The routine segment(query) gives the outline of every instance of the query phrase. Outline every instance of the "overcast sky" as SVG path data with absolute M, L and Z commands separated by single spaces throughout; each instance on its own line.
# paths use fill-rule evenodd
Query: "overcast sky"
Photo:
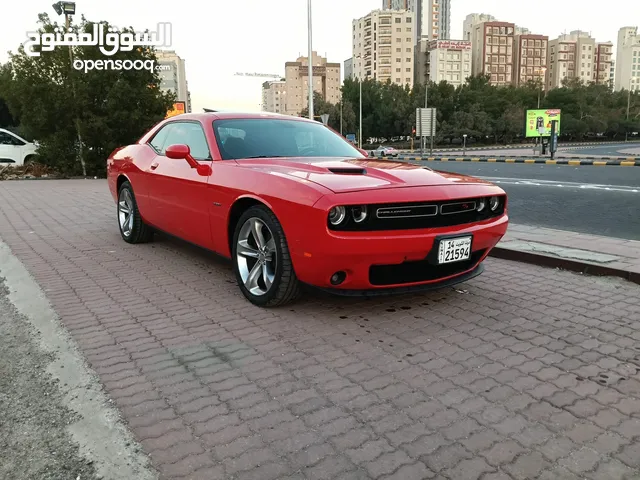
M 158 22 L 173 22 L 172 48 L 185 60 L 193 111 L 199 111 L 204 107 L 229 109 L 258 110 L 261 99 L 261 84 L 265 79 L 233 76 L 235 72 L 257 72 L 284 75 L 284 63 L 307 53 L 307 0 L 152 0 L 78 0 L 76 13 L 95 21 L 106 20 L 118 26 L 133 26 L 136 30 L 155 29 Z M 548 2 L 515 0 L 452 0 L 451 35 L 455 40 L 461 37 L 463 19 L 470 13 L 487 13 L 553 38 L 564 32 L 580 29 L 591 32 L 598 41 L 617 41 L 617 30 L 623 26 L 638 26 L 640 22 L 640 0 L 557 0 Z M 342 62 L 351 56 L 351 21 L 382 5 L 382 0 L 313 0 L 313 48 L 333 62 Z M 5 6 L 0 37 L 0 63 L 7 60 L 6 50 L 15 50 L 26 38 L 25 32 L 35 30 L 38 12 L 48 12 L 53 18 L 52 0 L 22 0 Z

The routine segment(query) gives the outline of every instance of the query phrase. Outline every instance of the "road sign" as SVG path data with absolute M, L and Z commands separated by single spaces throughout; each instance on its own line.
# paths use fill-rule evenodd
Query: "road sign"
M 416 111 L 416 135 L 419 137 L 434 137 L 436 133 L 436 108 L 417 108 Z
M 323 124 L 327 125 L 328 123 L 329 118 L 329 114 L 323 114 L 320 116 Z

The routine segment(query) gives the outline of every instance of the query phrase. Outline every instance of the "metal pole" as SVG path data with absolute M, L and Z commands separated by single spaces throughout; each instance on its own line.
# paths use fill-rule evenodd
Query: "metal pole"
M 359 83 L 359 148 L 362 148 L 362 134 L 363 130 L 362 125 L 362 78 L 361 76 Z
M 309 83 L 308 90 L 309 117 L 312 121 L 314 118 L 313 90 L 313 72 L 312 39 L 312 19 L 311 4 L 311 0 L 308 0 L 308 68 L 308 74 L 309 78 L 308 83 Z
M 434 110 L 432 108 L 431 113 L 430 132 L 430 156 L 433 156 L 434 134 L 435 126 L 434 122 L 435 122 L 434 114 Z
M 340 134 L 343 135 L 343 100 L 341 97 L 340 104 Z
M 631 80 L 630 78 L 628 93 L 628 99 L 627 103 L 626 118 L 628 124 L 630 109 L 631 87 Z M 629 141 L 628 140 L 628 125 L 629 124 L 625 125 L 625 142 Z

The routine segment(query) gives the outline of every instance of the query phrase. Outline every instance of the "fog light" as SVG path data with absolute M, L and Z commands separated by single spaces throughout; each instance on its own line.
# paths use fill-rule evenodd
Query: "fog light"
M 346 278 L 346 274 L 344 271 L 340 271 L 333 274 L 329 282 L 333 285 L 338 285 L 342 283 L 343 283 Z

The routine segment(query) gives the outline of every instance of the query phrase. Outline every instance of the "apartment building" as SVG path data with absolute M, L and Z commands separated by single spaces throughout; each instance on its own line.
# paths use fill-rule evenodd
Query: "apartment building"
M 352 21 L 352 55 L 353 77 L 361 79 L 369 78 L 384 82 L 388 80 L 399 85 L 413 85 L 414 73 L 413 14 L 409 11 L 405 10 L 374 10 L 364 17 Z
M 482 13 L 475 13 L 467 15 L 463 23 L 463 34 L 462 39 L 467 41 L 471 41 L 473 36 L 474 26 L 484 22 L 488 22 L 497 21 L 497 18 L 491 15 Z
M 353 58 L 350 58 L 344 61 L 344 79 L 351 78 L 353 77 Z
M 547 80 L 547 89 L 561 87 L 564 78 L 579 79 L 585 83 L 595 82 L 601 84 L 609 84 L 613 45 L 611 42 L 598 42 L 587 32 L 576 30 L 549 41 Z
M 262 88 L 262 110 L 267 112 L 278 113 L 285 113 L 286 95 L 286 82 L 283 80 L 278 80 L 276 81 L 268 81 L 263 83 Z
M 616 91 L 624 89 L 635 91 L 640 91 L 640 35 L 637 27 L 623 27 L 618 31 L 617 50 L 615 65 L 615 80 L 614 87 Z
M 307 56 L 299 57 L 295 62 L 285 62 L 285 102 L 284 113 L 290 115 L 299 115 L 308 105 L 308 96 L 309 64 Z M 314 92 L 320 93 L 325 101 L 335 104 L 339 102 L 341 97 L 341 63 L 329 63 L 326 59 L 313 50 L 312 55 L 312 84 Z
M 514 40 L 515 48 L 513 49 L 514 55 L 514 67 L 513 84 L 517 86 L 525 84 L 530 81 L 539 82 L 543 87 L 546 86 L 545 75 L 547 68 L 547 59 L 548 37 L 543 35 L 538 35 L 527 33 L 516 34 Z
M 191 113 L 191 98 L 186 77 L 185 60 L 178 56 L 174 50 L 156 50 L 157 64 L 163 66 L 159 71 L 160 81 L 161 79 L 160 88 L 165 91 L 170 91 L 176 94 L 176 101 L 180 101 L 185 102 L 185 113 Z
M 471 61 L 472 45 L 471 41 L 461 40 L 431 40 L 428 46 L 428 54 L 426 58 L 426 63 L 428 71 L 428 79 L 437 83 L 444 81 L 457 87 L 464 84 L 469 76 L 471 76 Z
M 415 27 L 413 33 L 413 42 L 416 46 L 420 40 L 449 39 L 450 35 L 451 0 L 383 0 L 382 5 L 382 9 L 405 10 L 411 11 L 414 15 L 415 21 Z
M 615 79 L 616 61 L 614 60 L 611 65 L 610 72 L 610 84 L 612 89 L 616 88 L 615 87 Z
M 472 75 L 489 74 L 492 85 L 507 85 L 513 83 L 514 73 L 514 57 L 513 50 L 514 46 L 515 24 L 507 22 L 493 21 L 485 21 L 474 25 L 472 35 Z

